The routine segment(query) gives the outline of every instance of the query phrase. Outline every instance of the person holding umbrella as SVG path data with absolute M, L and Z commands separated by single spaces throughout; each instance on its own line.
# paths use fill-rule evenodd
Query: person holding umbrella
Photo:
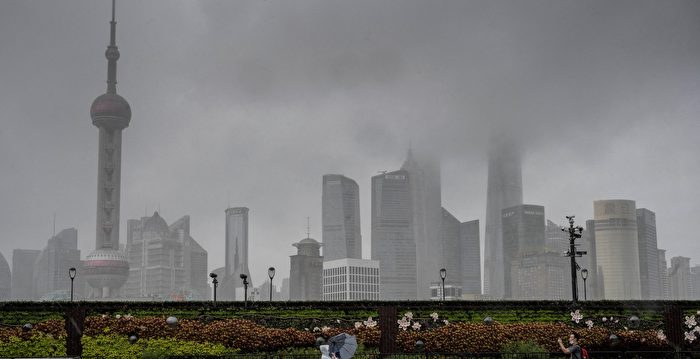
M 351 359 L 355 352 L 357 347 L 356 337 L 345 333 L 341 333 L 329 339 L 329 350 L 331 354 L 332 358 L 339 359 Z

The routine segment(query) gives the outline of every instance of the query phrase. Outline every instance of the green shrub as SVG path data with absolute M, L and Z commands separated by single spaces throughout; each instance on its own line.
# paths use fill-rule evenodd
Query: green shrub
M 220 356 L 236 354 L 238 350 L 225 347 L 221 344 L 207 343 L 199 343 L 168 338 L 140 339 L 134 344 L 129 343 L 128 338 L 123 336 L 111 335 L 100 335 L 93 337 L 85 336 L 82 338 L 83 348 L 83 355 L 86 357 L 96 357 L 110 359 L 151 358 L 165 358 L 169 356 Z
M 537 343 L 533 341 L 517 341 L 511 342 L 504 344 L 501 348 L 502 358 L 511 359 L 542 358 L 542 353 L 548 353 L 547 349 L 541 346 Z M 535 355 L 529 355 L 531 354 L 537 354 Z
M 0 356 L 5 357 L 40 357 L 65 356 L 66 352 L 65 344 L 66 338 L 54 338 L 53 336 L 40 332 L 30 336 L 29 340 L 25 340 L 19 337 L 13 336 L 4 341 L 0 342 Z

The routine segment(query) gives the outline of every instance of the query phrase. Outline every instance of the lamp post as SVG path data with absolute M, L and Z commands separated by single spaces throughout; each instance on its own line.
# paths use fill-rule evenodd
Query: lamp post
M 587 300 L 586 286 L 586 282 L 588 275 L 588 270 L 585 268 L 581 270 L 581 274 L 584 284 L 584 300 Z
M 217 290 L 218 281 L 217 278 L 217 274 L 212 272 L 209 276 L 212 278 L 213 290 L 213 300 L 214 306 L 216 305 L 216 301 L 217 295 L 216 296 Z
M 73 302 L 74 283 L 74 279 L 75 279 L 77 273 L 76 268 L 72 267 L 71 267 L 68 272 L 69 272 L 69 276 L 71 281 L 70 298 L 70 301 Z
M 442 301 L 445 301 L 445 284 L 446 272 L 447 272 L 445 268 L 441 268 L 443 269 L 440 269 L 440 277 L 442 281 Z
M 578 266 L 576 263 L 576 257 L 580 257 L 588 253 L 585 251 L 577 251 L 576 248 L 575 240 L 582 237 L 581 233 L 584 229 L 580 226 L 574 226 L 574 220 L 575 216 L 565 216 L 568 220 L 569 226 L 568 228 L 565 227 L 560 229 L 569 234 L 570 246 L 569 250 L 564 255 L 570 257 L 571 265 L 572 294 L 572 300 L 574 304 L 578 301 L 577 276 L 576 273 Z
M 272 293 L 273 288 L 272 285 L 272 281 L 275 275 L 275 268 L 273 267 L 269 267 L 268 270 L 268 274 L 270 281 L 270 302 L 272 301 L 273 295 L 273 291 Z
M 249 282 L 248 284 L 247 278 L 248 278 L 247 274 L 241 273 L 240 275 L 240 279 L 241 277 L 244 288 L 244 307 L 247 307 L 247 289 Z

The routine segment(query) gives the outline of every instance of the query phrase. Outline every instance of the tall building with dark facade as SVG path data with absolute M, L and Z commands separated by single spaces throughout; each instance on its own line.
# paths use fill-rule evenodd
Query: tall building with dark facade
M 249 286 L 253 288 L 253 280 L 248 266 L 249 226 L 249 209 L 245 207 L 226 208 L 225 215 L 226 220 L 225 235 L 225 261 L 226 275 L 221 280 L 219 295 L 222 300 L 243 300 L 244 298 L 242 281 L 239 275 L 244 274 L 248 275 Z
M 322 299 L 323 263 L 323 258 L 320 254 L 320 250 L 321 244 L 315 240 L 307 237 L 299 242 L 293 244 L 297 249 L 297 254 L 290 256 L 290 269 L 289 290 L 290 300 L 295 301 L 317 301 Z
M 507 299 L 519 299 L 514 296 L 513 286 L 521 285 L 517 277 L 513 277 L 513 266 L 518 263 L 523 258 L 541 254 L 545 252 L 545 219 L 543 206 L 524 204 L 503 209 L 501 221 L 502 225 L 503 259 L 504 285 L 505 284 L 503 297 Z
M 576 259 L 582 269 L 587 269 L 589 274 L 586 281 L 579 280 L 578 294 L 580 299 L 583 292 L 587 300 L 597 300 L 603 298 L 603 288 L 602 281 L 599 275 L 599 271 L 596 256 L 595 220 L 585 220 L 585 229 L 582 235 L 580 250 L 588 252 L 582 257 Z M 587 287 L 584 289 L 584 285 Z
M 372 177 L 371 242 L 371 259 L 380 261 L 380 296 L 382 300 L 403 300 L 417 299 L 416 243 L 414 238 L 415 234 L 413 224 L 414 219 L 411 194 L 411 178 L 408 172 L 403 170 L 385 173 Z
M 661 299 L 662 295 L 660 287 L 657 239 L 656 222 L 655 213 L 645 208 L 636 209 L 640 273 L 640 279 L 642 299 Z
M 90 109 L 91 123 L 99 129 L 97 188 L 96 225 L 95 250 L 87 256 L 84 265 L 85 277 L 93 290 L 90 296 L 98 298 L 112 298 L 118 296 L 118 291 L 126 281 L 129 274 L 127 257 L 120 251 L 119 240 L 120 213 L 121 173 L 122 132 L 129 125 L 132 113 L 128 102 L 116 92 L 117 76 L 117 60 L 121 57 L 116 42 L 115 5 L 112 1 L 112 19 L 110 23 L 110 42 L 105 53 L 108 63 L 107 91 L 94 100 Z
M 443 252 L 441 257 L 442 267 L 446 269 L 447 273 L 445 280 L 445 286 L 449 285 L 459 289 L 461 293 L 463 271 L 461 269 L 462 258 L 460 228 L 461 230 L 461 222 L 446 209 L 442 208 L 442 225 L 441 229 L 442 245 Z M 433 275 L 433 282 L 440 282 L 439 270 Z
M 671 298 L 671 292 L 668 274 L 669 274 L 668 267 L 668 263 L 666 259 L 666 250 L 662 249 L 658 249 L 659 276 L 660 280 L 661 299 L 667 300 Z
M 73 267 L 81 271 L 80 251 L 77 246 L 77 229 L 73 228 L 69 228 L 61 231 L 49 240 L 46 247 L 40 252 L 34 264 L 33 269 L 34 296 L 38 299 L 43 297 L 48 298 L 56 298 L 56 292 L 63 292 L 65 295 L 70 289 L 70 279 L 68 273 L 69 269 Z M 79 286 L 76 288 L 76 293 L 80 293 Z
M 440 165 L 437 160 L 424 153 L 414 153 L 410 148 L 406 159 L 401 168 L 408 173 L 410 180 L 408 184 L 410 189 L 413 235 L 416 251 L 416 270 L 417 298 L 423 300 L 429 299 L 431 295 L 431 290 L 430 286 L 442 266 L 441 257 L 443 252 L 442 245 L 442 237 L 440 233 L 442 221 Z
M 355 181 L 342 175 L 328 174 L 323 176 L 322 195 L 322 236 L 324 261 L 328 261 L 347 258 L 362 259 L 362 241 L 360 223 L 360 212 L 359 187 Z
M 18 249 L 13 249 L 12 266 L 12 299 L 19 300 L 29 300 L 36 299 L 33 282 L 34 270 L 34 264 L 36 260 L 41 252 L 40 250 Z
M 462 293 L 477 296 L 482 294 L 481 275 L 480 235 L 479 224 L 479 220 L 474 220 L 461 223 L 460 228 L 460 251 L 461 267 L 460 271 L 462 276 Z
M 596 247 L 596 258 L 604 288 L 604 299 L 617 300 L 628 300 L 641 299 L 641 287 L 640 283 L 636 207 L 635 201 L 630 200 L 600 200 L 594 202 L 595 237 Z
M 569 264 L 564 257 L 559 254 L 551 252 L 542 252 L 518 257 L 511 262 L 511 279 L 513 284 L 511 289 L 512 299 L 525 300 L 560 300 L 571 299 L 571 282 L 569 274 Z
M 671 257 L 671 265 L 669 269 L 670 299 L 673 300 L 691 300 L 691 294 L 692 290 L 691 285 L 690 258 L 681 256 Z
M 159 300 L 204 300 L 209 299 L 209 288 L 207 282 L 207 252 L 191 237 L 189 232 L 190 222 L 189 216 L 185 216 L 168 226 L 166 222 L 156 211 L 151 217 L 144 217 L 139 220 L 128 220 L 127 225 L 127 243 L 126 250 L 129 262 L 129 277 L 122 291 L 123 295 L 130 298 L 147 298 Z
M 505 140 L 495 140 L 489 155 L 485 233 L 484 278 L 484 294 L 494 298 L 503 298 L 505 294 L 505 264 L 503 256 L 504 252 L 501 221 L 503 209 L 522 204 L 523 198 L 521 161 L 517 146 L 513 143 L 509 143 Z
M 9 265 L 4 256 L 0 252 L 0 301 L 6 301 L 11 299 L 11 292 L 12 286 L 11 282 L 12 280 L 12 276 Z

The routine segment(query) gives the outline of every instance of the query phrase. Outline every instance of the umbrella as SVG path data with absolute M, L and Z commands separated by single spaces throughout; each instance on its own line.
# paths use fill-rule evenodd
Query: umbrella
M 342 359 L 351 359 L 357 348 L 357 344 L 356 337 L 346 333 L 342 333 L 330 338 L 328 342 L 330 347 L 330 352 L 335 353 L 336 357 L 340 357 Z

